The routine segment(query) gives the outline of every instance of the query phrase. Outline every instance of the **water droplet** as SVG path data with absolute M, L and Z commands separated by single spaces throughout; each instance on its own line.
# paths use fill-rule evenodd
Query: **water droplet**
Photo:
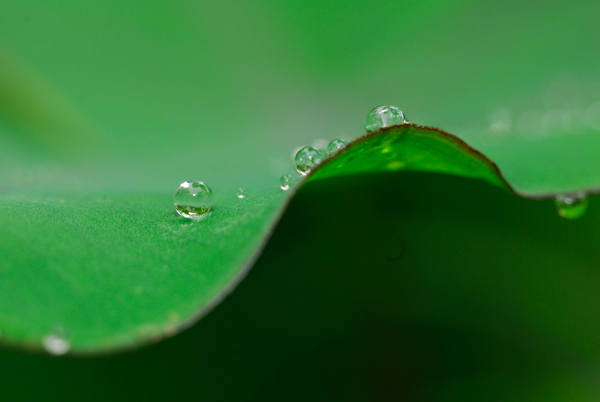
M 489 133 L 495 138 L 500 138 L 508 134 L 511 130 L 512 121 L 512 117 L 509 111 L 505 109 L 496 109 L 490 116 L 490 124 Z
M 386 127 L 394 125 L 409 123 L 403 112 L 397 106 L 386 106 L 384 105 L 376 107 L 369 112 L 365 120 L 365 128 L 366 132 L 371 132 Z
M 329 155 L 331 155 L 342 149 L 347 146 L 347 142 L 343 140 L 338 139 L 334 139 L 328 144 L 327 148 Z
M 212 208 L 212 190 L 204 182 L 198 181 L 186 181 L 179 186 L 175 193 L 174 200 L 175 209 L 178 214 L 187 218 L 198 218 L 204 216 Z
M 237 194 L 236 193 L 237 198 L 241 199 L 246 198 L 247 195 L 246 195 L 245 191 L 241 188 L 239 188 Z
M 51 334 L 43 338 L 43 345 L 45 350 L 49 353 L 55 355 L 63 355 L 67 353 L 70 349 L 70 345 L 68 341 L 64 339 L 53 334 Z
M 287 175 L 283 175 L 280 179 L 280 188 L 283 190 L 289 190 L 297 181 L 297 179 L 291 175 L 289 174 L 285 174 Z
M 296 169 L 299 173 L 303 175 L 307 175 L 311 170 L 323 161 L 326 157 L 323 152 L 318 149 L 309 146 L 303 148 L 298 151 L 295 157 L 295 161 Z
M 561 194 L 556 196 L 555 200 L 555 204 L 558 212 L 561 217 L 568 219 L 576 219 L 582 216 L 586 212 L 588 205 L 588 199 L 584 192 L 576 192 L 578 193 Z

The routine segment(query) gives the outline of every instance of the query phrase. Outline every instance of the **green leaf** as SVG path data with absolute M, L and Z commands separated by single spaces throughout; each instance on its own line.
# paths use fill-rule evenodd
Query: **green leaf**
M 227 295 L 244 276 L 260 253 L 295 191 L 281 191 L 274 182 L 272 188 L 259 191 L 247 190 L 247 197 L 239 200 L 232 191 L 217 195 L 211 215 L 197 221 L 181 218 L 174 213 L 170 194 L 102 192 L 98 193 L 44 189 L 6 188 L 0 195 L 0 253 L 3 257 L 0 263 L 0 323 L 4 342 L 39 348 L 46 342 L 46 348 L 53 352 L 52 339 L 66 339 L 74 353 L 90 353 L 130 347 L 171 336 L 197 320 Z M 510 191 L 494 163 L 459 139 L 438 129 L 407 124 L 383 129 L 360 138 L 316 168 L 296 190 L 308 183 L 342 176 L 400 170 L 444 173 L 483 180 Z
M 0 119 L 4 120 L 17 129 L 5 132 L 14 134 L 15 138 L 33 148 L 47 149 L 63 157 L 67 156 L 71 158 L 87 153 L 94 143 L 93 139 L 98 135 L 98 130 L 94 129 L 90 123 L 70 100 L 38 74 L 8 54 L 0 48 Z
M 385 128 L 358 139 L 352 143 L 335 157 L 335 160 L 330 160 L 314 171 L 309 180 L 323 179 L 341 175 L 403 170 L 442 173 L 458 175 L 465 177 L 483 179 L 495 185 L 508 189 L 510 188 L 493 162 L 458 138 L 441 130 L 433 128 L 409 124 Z
M 0 322 L 4 339 L 38 347 L 43 338 L 50 334 L 64 335 L 76 351 L 89 351 L 123 347 L 172 334 L 202 314 L 221 299 L 241 278 L 249 267 L 284 199 L 282 191 L 272 190 L 259 194 L 250 193 L 248 200 L 219 199 L 211 215 L 198 222 L 181 218 L 173 212 L 171 196 L 144 194 L 113 194 L 100 196 L 62 195 L 24 196 L 22 191 L 3 193 L 0 205 L 2 211 L 0 243 L 2 281 Z

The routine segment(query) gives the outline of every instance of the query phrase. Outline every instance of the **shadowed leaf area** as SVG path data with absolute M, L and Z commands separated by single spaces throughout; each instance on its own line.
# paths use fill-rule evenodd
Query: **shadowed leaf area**
M 15 378 L 3 386 L 6 392 L 34 399 L 38 388 L 25 386 L 32 381 L 78 400 L 129 400 L 133 397 L 175 399 L 197 396 L 200 389 L 205 400 L 282 400 L 406 401 L 513 400 L 593 401 L 599 397 L 595 377 L 600 361 L 599 327 L 597 290 L 600 280 L 595 263 L 599 257 L 597 230 L 600 218 L 592 198 L 588 216 L 573 222 L 558 217 L 551 202 L 522 199 L 481 181 L 431 173 L 397 172 L 335 178 L 309 183 L 295 197 L 266 248 L 247 278 L 213 313 L 177 337 L 131 353 L 88 359 L 59 359 L 36 354 L 25 356 L 13 351 L 2 351 L 0 375 Z M 193 390 L 182 385 L 194 383 Z

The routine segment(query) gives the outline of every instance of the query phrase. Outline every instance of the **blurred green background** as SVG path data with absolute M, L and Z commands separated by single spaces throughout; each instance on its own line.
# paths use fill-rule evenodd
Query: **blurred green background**
M 497 162 L 514 186 L 532 186 L 541 191 L 556 177 L 569 177 L 577 190 L 579 177 L 596 175 L 600 153 L 599 2 L 378 1 L 269 1 L 0 2 L 0 187 L 61 186 L 90 191 L 116 190 L 172 192 L 183 179 L 205 180 L 215 189 L 272 187 L 289 168 L 291 150 L 320 138 L 354 138 L 362 134 L 363 115 L 377 104 L 393 104 L 402 108 L 413 123 L 437 126 L 462 138 Z M 588 216 L 577 222 L 560 221 L 550 204 L 519 199 L 481 183 L 434 175 L 387 174 L 310 184 L 293 202 L 266 251 L 245 281 L 220 307 L 191 329 L 163 343 L 126 354 L 95 359 L 58 359 L 9 350 L 0 353 L 3 398 L 10 400 L 37 400 L 50 397 L 72 400 L 182 399 L 227 400 L 589 401 L 598 399 L 600 355 L 597 285 L 598 212 L 593 198 Z
M 459 136 L 497 161 L 514 184 L 519 186 L 523 168 L 543 177 L 571 171 L 584 172 L 596 167 L 600 106 L 599 52 L 596 47 L 598 2 L 512 2 L 385 1 L 374 4 L 368 2 L 298 1 L 249 2 L 147 1 L 60 2 L 30 1 L 0 3 L 0 55 L 14 62 L 24 81 L 44 80 L 48 85 L 38 95 L 59 97 L 61 109 L 74 120 L 86 123 L 95 138 L 73 147 L 72 136 L 86 136 L 76 130 L 71 137 L 61 132 L 44 142 L 79 155 L 87 168 L 78 167 L 82 187 L 86 184 L 81 173 L 97 186 L 170 190 L 183 178 L 196 177 L 214 184 L 227 182 L 268 186 L 287 169 L 290 150 L 319 138 L 345 137 L 351 139 L 362 133 L 362 118 L 377 104 L 394 104 L 401 107 L 413 123 L 436 126 Z M 11 160 L 32 150 L 13 138 L 1 143 Z M 563 154 L 578 152 L 582 155 L 577 166 Z

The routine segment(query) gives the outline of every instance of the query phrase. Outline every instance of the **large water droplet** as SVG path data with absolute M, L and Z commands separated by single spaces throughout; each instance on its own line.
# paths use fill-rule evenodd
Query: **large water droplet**
M 280 188 L 283 190 L 289 190 L 298 180 L 293 176 L 289 174 L 285 174 L 287 175 L 283 175 L 280 179 Z
M 198 218 L 204 216 L 212 208 L 212 199 L 213 191 L 204 182 L 198 181 L 186 181 L 179 186 L 175 193 L 174 200 L 175 209 L 178 214 L 187 218 Z
M 339 139 L 334 139 L 328 144 L 327 148 L 329 155 L 331 155 L 337 152 L 347 146 L 347 142 L 343 140 Z
M 398 107 L 382 105 L 374 108 L 368 114 L 365 120 L 365 128 L 366 132 L 371 132 L 386 127 L 394 125 L 409 123 L 404 114 Z
M 63 355 L 67 353 L 70 349 L 70 345 L 68 341 L 64 339 L 53 334 L 51 334 L 44 337 L 43 342 L 44 349 L 49 353 L 55 355 Z
M 241 199 L 246 198 L 247 195 L 246 195 L 245 191 L 241 188 L 239 188 L 237 194 L 236 193 L 237 198 Z
M 310 171 L 324 160 L 326 156 L 323 152 L 318 149 L 309 146 L 301 149 L 296 153 L 295 160 L 296 170 L 303 175 L 307 175 Z
M 561 194 L 555 197 L 555 204 L 558 212 L 561 217 L 568 219 L 576 219 L 582 216 L 586 212 L 588 205 L 588 198 L 584 192 L 576 192 L 578 193 Z

